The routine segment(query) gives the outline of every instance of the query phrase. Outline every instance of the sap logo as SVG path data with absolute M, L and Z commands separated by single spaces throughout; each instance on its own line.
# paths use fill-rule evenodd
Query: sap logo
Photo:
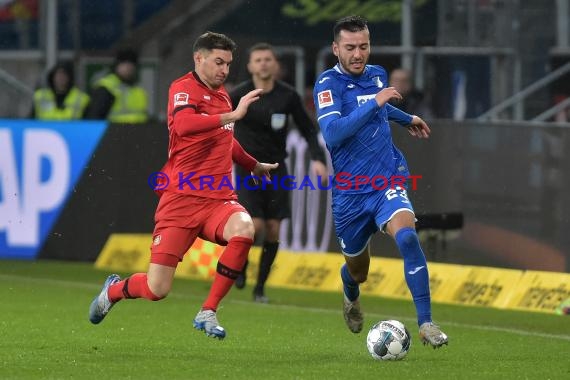
M 105 122 L 89 122 L 49 123 L 26 121 L 0 120 L 0 196 L 0 257 L 27 258 L 34 258 L 37 254 L 62 209 L 66 199 L 106 127 Z
M 376 95 L 374 94 L 370 95 L 365 95 L 357 96 L 357 103 L 359 107 L 368 101 L 375 98 Z

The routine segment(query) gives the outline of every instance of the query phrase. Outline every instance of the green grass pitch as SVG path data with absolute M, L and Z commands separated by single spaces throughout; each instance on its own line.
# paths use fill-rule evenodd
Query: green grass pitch
M 192 328 L 192 320 L 210 287 L 208 282 L 176 279 L 169 298 L 162 301 L 131 300 L 119 303 L 99 326 L 91 325 L 88 320 L 88 307 L 108 273 L 95 270 L 91 264 L 50 261 L 26 262 L 0 260 L 0 379 L 350 379 L 570 379 L 570 317 L 522 312 L 433 304 L 434 318 L 450 337 L 450 345 L 434 351 L 420 344 L 411 301 L 401 301 L 372 297 L 361 297 L 365 316 L 365 331 L 357 335 L 350 333 L 344 324 L 341 311 L 342 294 L 268 288 L 267 292 L 273 302 L 268 305 L 251 303 L 251 283 L 243 290 L 232 289 L 217 314 L 228 335 L 224 341 L 215 340 Z M 365 342 L 367 328 L 381 319 L 397 319 L 404 322 L 413 335 L 412 349 L 402 362 L 382 362 L 373 360 L 367 352 Z

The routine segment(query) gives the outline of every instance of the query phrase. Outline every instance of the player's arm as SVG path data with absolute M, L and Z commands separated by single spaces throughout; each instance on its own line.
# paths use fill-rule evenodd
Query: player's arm
M 176 89 L 171 89 L 170 101 L 174 101 L 173 116 L 173 128 L 176 133 L 181 136 L 186 136 L 215 129 L 223 125 L 237 121 L 244 117 L 250 104 L 259 99 L 260 90 L 254 90 L 243 96 L 235 110 L 227 113 L 210 115 L 205 115 L 197 112 L 197 102 L 188 92 L 177 92 Z
M 393 121 L 403 126 L 407 126 L 407 125 L 411 124 L 413 116 L 388 103 L 386 103 L 387 116 L 389 121 Z
M 329 146 L 337 146 L 343 143 L 346 139 L 355 135 L 359 129 L 374 117 L 379 108 L 375 102 L 369 101 L 351 111 L 348 115 L 342 115 L 342 98 L 340 92 L 333 87 L 333 79 L 324 80 L 327 76 L 318 80 L 314 88 L 314 99 L 317 111 L 317 120 L 324 139 Z
M 389 120 L 394 121 L 408 129 L 408 131 L 412 136 L 420 138 L 428 138 L 431 131 L 426 122 L 418 116 L 408 114 L 401 110 L 387 103 L 386 106 Z
M 326 165 L 325 153 L 318 141 L 318 131 L 316 127 L 307 112 L 303 104 L 302 104 L 300 96 L 294 91 L 291 102 L 291 114 L 295 123 L 301 134 L 308 143 L 310 155 L 313 161 L 318 161 Z
M 270 171 L 275 169 L 279 166 L 278 163 L 263 163 L 259 162 L 247 153 L 235 138 L 233 139 L 232 156 L 232 160 L 241 166 L 245 169 L 251 172 L 254 176 L 270 178 Z
M 232 160 L 236 163 L 241 166 L 248 171 L 252 172 L 257 163 L 257 160 L 247 153 L 235 138 L 233 138 L 232 155 Z

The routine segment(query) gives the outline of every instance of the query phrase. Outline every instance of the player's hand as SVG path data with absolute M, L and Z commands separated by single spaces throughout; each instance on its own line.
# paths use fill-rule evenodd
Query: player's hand
M 261 93 L 262 93 L 262 89 L 256 89 L 249 92 L 240 99 L 239 103 L 236 108 L 233 112 L 235 120 L 239 120 L 243 118 L 246 114 L 249 106 L 254 102 L 258 100 Z
M 377 101 L 378 106 L 382 106 L 388 102 L 392 99 L 402 100 L 403 98 L 401 94 L 393 87 L 387 87 L 378 92 L 375 97 L 376 103 Z
M 264 177 L 268 180 L 272 179 L 271 178 L 270 171 L 276 169 L 279 165 L 278 163 L 274 163 L 272 164 L 268 163 L 264 163 L 258 162 L 254 168 L 252 172 L 253 175 L 260 178 Z
M 327 186 L 328 184 L 328 174 L 329 176 L 328 170 L 326 165 L 320 161 L 313 160 L 315 161 L 311 161 L 311 168 L 313 173 L 317 178 L 319 177 L 321 178 L 321 182 L 323 186 Z
M 420 138 L 428 138 L 431 132 L 430 128 L 428 126 L 424 120 L 419 117 L 414 115 L 411 124 L 407 126 L 407 128 L 410 134 L 415 137 Z

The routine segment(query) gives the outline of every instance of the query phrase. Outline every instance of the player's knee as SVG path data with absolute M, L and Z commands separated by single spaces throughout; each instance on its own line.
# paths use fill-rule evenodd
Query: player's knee
M 234 237 L 242 237 L 252 239 L 254 239 L 255 235 L 255 227 L 252 219 L 247 213 L 243 212 L 239 212 L 232 215 L 226 224 L 224 228 L 224 238 L 228 241 Z
M 158 301 L 164 299 L 169 293 L 171 288 L 171 284 L 158 283 L 154 283 L 154 284 L 149 283 L 148 286 L 149 291 L 147 297 L 149 299 L 153 301 Z
M 401 229 L 396 233 L 395 238 L 398 246 L 402 249 L 411 249 L 416 248 L 419 244 L 419 240 L 416 231 L 412 228 L 406 227 Z
M 231 237 L 236 237 L 238 236 L 246 238 L 253 239 L 255 235 L 255 229 L 253 223 L 250 221 L 240 221 L 240 223 L 236 223 L 234 227 L 232 232 Z

